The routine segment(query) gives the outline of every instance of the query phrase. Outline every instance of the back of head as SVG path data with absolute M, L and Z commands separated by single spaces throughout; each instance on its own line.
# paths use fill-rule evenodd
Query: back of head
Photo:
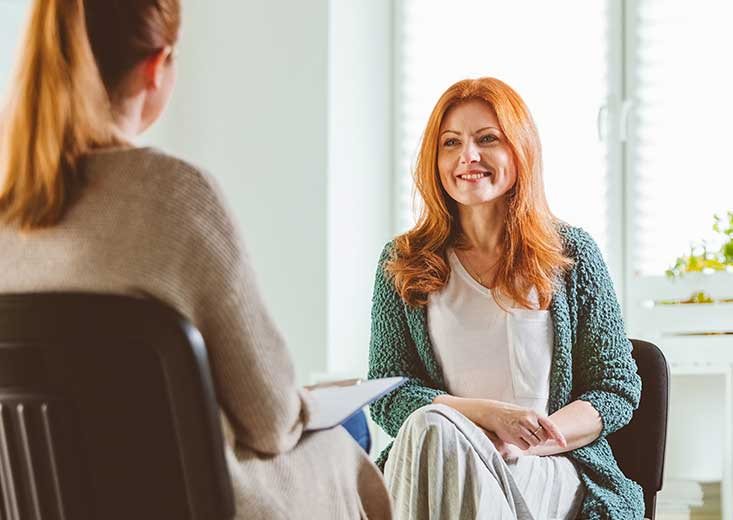
M 16 68 L 15 76 L 0 124 L 0 221 L 17 224 L 21 229 L 29 230 L 51 226 L 59 222 L 84 183 L 79 169 L 81 159 L 93 149 L 124 144 L 115 127 L 113 114 L 114 104 L 124 93 L 124 82 L 127 75 L 139 62 L 164 47 L 173 45 L 177 39 L 180 23 L 180 0 L 34 0 Z

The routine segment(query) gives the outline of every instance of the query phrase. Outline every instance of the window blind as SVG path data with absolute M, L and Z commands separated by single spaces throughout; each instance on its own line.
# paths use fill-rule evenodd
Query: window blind
M 631 130 L 630 170 L 632 186 L 630 228 L 632 239 L 631 256 L 634 276 L 662 275 L 677 257 L 687 252 L 692 244 L 706 242 L 713 249 L 721 247 L 712 230 L 713 214 L 733 210 L 733 167 L 730 159 L 733 110 L 733 69 L 730 65 L 730 53 L 733 48 L 733 2 L 706 0 L 692 4 L 678 0 L 638 0 L 628 3 L 627 25 L 630 29 L 628 60 L 630 87 L 633 94 L 631 116 L 628 123 Z

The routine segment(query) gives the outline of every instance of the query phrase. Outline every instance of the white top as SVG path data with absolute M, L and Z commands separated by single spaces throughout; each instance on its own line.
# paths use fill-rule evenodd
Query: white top
M 428 303 L 428 330 L 436 357 L 441 366 L 448 391 L 454 396 L 493 399 L 531 408 L 542 414 L 548 414 L 549 381 L 554 339 L 551 315 L 548 310 L 534 310 L 515 308 L 511 302 L 503 304 L 510 312 L 503 310 L 496 302 L 490 290 L 482 286 L 470 276 L 453 251 L 449 250 L 448 257 L 451 273 L 448 283 L 440 292 L 431 294 Z M 537 308 L 537 296 L 534 290 L 529 296 Z

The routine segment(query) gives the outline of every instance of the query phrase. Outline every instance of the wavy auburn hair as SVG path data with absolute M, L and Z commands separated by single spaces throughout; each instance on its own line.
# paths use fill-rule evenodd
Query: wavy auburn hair
M 58 223 L 83 186 L 79 166 L 85 154 L 96 148 L 125 144 L 114 124 L 113 102 L 120 94 L 126 75 L 137 64 L 157 51 L 176 42 L 180 24 L 180 0 L 33 0 L 13 84 L 4 112 L 0 116 L 0 223 L 17 223 L 22 230 L 28 231 L 52 226 Z
M 386 270 L 392 276 L 397 290 L 403 300 L 410 306 L 419 307 L 427 304 L 429 294 L 442 289 L 449 279 L 450 272 L 446 252 L 449 247 L 464 249 L 468 246 L 460 228 L 456 203 L 443 188 L 437 166 L 439 131 L 447 110 L 463 102 L 476 99 L 485 101 L 492 107 L 513 154 L 517 171 L 515 186 L 507 192 L 508 211 L 502 257 L 495 282 L 495 290 L 525 308 L 532 308 L 529 296 L 532 288 L 536 289 L 541 310 L 547 308 L 551 300 L 556 276 L 571 265 L 572 261 L 564 255 L 558 228 L 559 222 L 550 211 L 544 191 L 542 176 L 541 147 L 538 132 L 527 106 L 513 89 L 498 79 L 486 77 L 459 81 L 447 89 L 438 101 L 429 118 L 421 143 L 413 176 L 416 188 L 424 202 L 419 219 L 414 228 L 396 238 L 391 258 L 386 262 Z

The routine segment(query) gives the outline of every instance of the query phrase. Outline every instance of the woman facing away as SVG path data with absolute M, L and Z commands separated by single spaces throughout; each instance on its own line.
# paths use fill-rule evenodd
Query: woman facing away
M 492 77 L 457 82 L 442 95 L 428 120 L 415 170 L 416 185 L 425 203 L 416 226 L 386 245 L 378 265 L 373 302 L 369 377 L 407 375 L 408 383 L 371 405 L 372 417 L 396 440 L 379 457 L 398 518 L 589 519 L 641 520 L 644 510 L 641 488 L 621 473 L 605 437 L 628 423 L 639 400 L 641 387 L 614 290 L 599 249 L 587 232 L 560 222 L 551 214 L 544 193 L 538 133 L 526 105 L 508 85 Z
M 205 338 L 219 403 L 232 429 L 234 440 L 226 449 L 239 519 L 391 518 L 389 497 L 378 469 L 342 427 L 309 435 L 303 432 L 310 413 L 307 392 L 297 389 L 289 353 L 260 299 L 249 260 L 229 212 L 211 178 L 193 166 L 155 150 L 131 146 L 132 139 L 157 119 L 168 99 L 175 80 L 175 51 L 180 25 L 180 0 L 34 0 L 16 79 L 4 117 L 0 157 L 0 292 L 81 291 L 151 296 L 169 304 L 191 320 Z

